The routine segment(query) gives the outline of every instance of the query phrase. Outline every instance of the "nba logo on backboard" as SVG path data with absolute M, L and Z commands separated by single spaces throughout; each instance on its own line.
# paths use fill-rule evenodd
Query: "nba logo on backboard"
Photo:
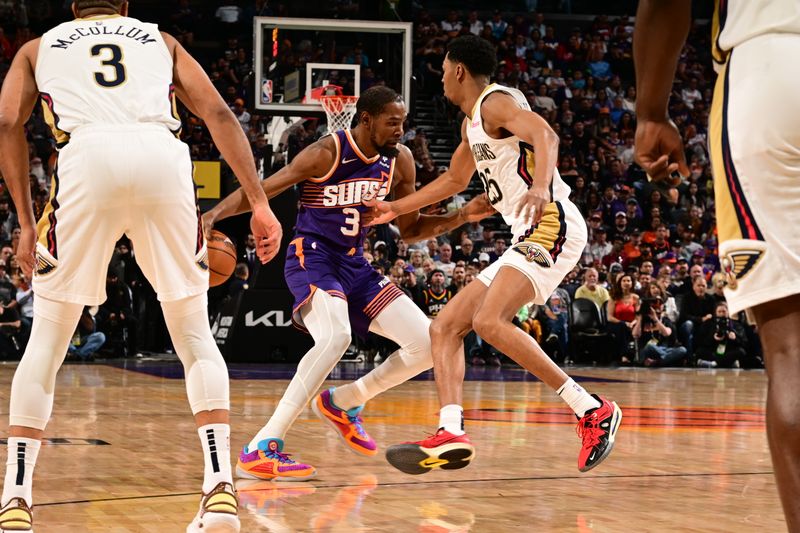
M 272 80 L 268 79 L 264 79 L 262 82 L 261 99 L 262 104 L 268 104 L 272 102 L 273 90 L 273 84 Z

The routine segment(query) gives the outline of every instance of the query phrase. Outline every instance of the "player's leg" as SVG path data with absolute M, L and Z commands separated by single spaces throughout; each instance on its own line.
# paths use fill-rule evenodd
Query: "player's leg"
M 130 169 L 129 194 L 125 194 L 127 221 L 125 231 L 132 241 L 140 268 L 157 293 L 176 353 L 183 364 L 188 398 L 195 421 L 204 459 L 202 495 L 198 512 L 186 530 L 194 532 L 211 530 L 239 531 L 238 504 L 234 489 L 230 463 L 229 388 L 226 364 L 212 336 L 208 320 L 206 293 L 208 289 L 207 253 L 199 213 L 195 204 L 191 162 L 186 146 L 168 132 L 148 127 L 131 129 L 124 146 L 114 143 L 111 152 L 119 165 Z
M 38 224 L 37 262 L 33 278 L 34 302 L 34 318 L 30 339 L 13 379 L 10 397 L 8 458 L 0 512 L 0 523 L 9 529 L 18 526 L 25 531 L 25 524 L 15 522 L 15 518 L 31 517 L 29 511 L 16 507 L 22 500 L 31 505 L 31 481 L 43 432 L 52 412 L 56 375 L 65 357 L 70 340 L 75 332 L 84 305 L 96 305 L 105 300 L 105 274 L 116 240 L 122 233 L 114 201 L 123 201 L 115 191 L 118 182 L 110 171 L 103 150 L 95 150 L 91 139 L 78 135 L 60 152 L 50 199 Z
M 312 405 L 316 413 L 333 427 L 351 449 L 361 454 L 371 456 L 378 452 L 375 442 L 364 429 L 360 413 L 365 403 L 375 396 L 406 381 L 433 366 L 429 331 L 430 321 L 409 297 L 401 296 L 390 303 L 370 322 L 370 331 L 396 342 L 400 348 L 388 357 L 384 362 L 364 376 L 352 383 L 324 391 L 315 398 Z
M 505 266 L 500 269 L 491 284 L 475 316 L 473 325 L 480 336 L 540 379 L 560 396 L 570 407 L 579 419 L 579 432 L 583 438 L 583 447 L 579 456 L 579 469 L 583 472 L 594 467 L 608 455 L 613 447 L 615 436 L 621 417 L 621 412 L 615 404 L 595 395 L 590 395 L 555 364 L 536 341 L 511 322 L 520 307 L 532 301 L 544 301 L 544 296 L 537 297 L 536 290 L 527 274 L 516 268 Z
M 312 466 L 296 463 L 281 453 L 286 433 L 341 358 L 351 341 L 351 335 L 347 301 L 319 289 L 314 291 L 309 301 L 300 309 L 302 321 L 314 340 L 314 346 L 303 356 L 291 381 L 272 416 L 267 423 L 252 439 L 241 455 L 236 474 L 241 477 L 252 477 L 261 479 L 280 478 L 307 479 L 316 474 Z M 261 466 L 266 459 L 273 459 L 273 466 Z
M 31 528 L 32 480 L 44 430 L 52 412 L 56 375 L 64 359 L 69 342 L 73 335 L 83 308 L 81 304 L 58 302 L 38 296 L 34 302 L 34 318 L 30 340 L 18 366 L 12 382 L 9 415 L 10 425 L 8 443 L 8 452 L 0 513 L 0 524 L 9 529 L 13 527 L 23 531 Z
M 417 442 L 410 442 L 389 447 L 386 456 L 390 464 L 402 471 L 411 474 L 423 474 L 435 468 L 456 469 L 466 467 L 474 456 L 474 448 L 464 432 L 463 420 L 462 391 L 465 369 L 465 361 L 463 339 L 472 328 L 472 318 L 487 290 L 486 284 L 478 279 L 469 284 L 448 303 L 431 324 L 431 342 L 435 377 L 441 407 L 440 411 L 439 430 L 430 438 Z
M 797 393 L 800 382 L 800 358 L 798 354 L 800 347 L 800 294 L 753 307 L 752 311 L 759 329 L 759 334 L 763 347 L 768 378 L 767 417 L 767 432 L 776 480 L 789 531 L 800 531 L 800 398 Z

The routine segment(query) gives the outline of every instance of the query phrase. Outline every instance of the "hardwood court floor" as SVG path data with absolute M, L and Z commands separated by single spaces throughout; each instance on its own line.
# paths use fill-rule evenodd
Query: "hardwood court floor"
M 287 438 L 287 451 L 318 468 L 318 477 L 307 483 L 239 482 L 243 531 L 504 532 L 508 531 L 609 532 L 675 531 L 772 532 L 785 530 L 764 432 L 765 374 L 757 371 L 613 369 L 569 369 L 590 390 L 605 393 L 621 405 L 624 415 L 616 449 L 604 464 L 584 475 L 576 467 L 579 442 L 574 433 L 574 420 L 560 400 L 542 384 L 513 369 L 477 371 L 464 387 L 468 429 L 477 448 L 476 460 L 467 469 L 408 477 L 390 467 L 381 454 L 369 460 L 352 454 L 306 409 Z M 70 364 L 61 369 L 58 380 L 55 412 L 46 434 L 57 441 L 42 448 L 35 476 L 36 532 L 182 532 L 195 513 L 202 474 L 200 447 L 186 400 L 182 380 L 108 366 Z M 422 437 L 438 422 L 434 383 L 417 379 L 372 400 L 365 412 L 366 427 L 381 446 Z M 261 425 L 280 399 L 286 379 L 236 379 L 232 380 L 233 446 L 237 450 Z M 13 364 L 0 365 L 0 405 L 5 425 Z M 234 378 L 281 376 L 268 367 L 249 366 L 230 370 Z M 333 375 L 347 378 L 347 368 Z

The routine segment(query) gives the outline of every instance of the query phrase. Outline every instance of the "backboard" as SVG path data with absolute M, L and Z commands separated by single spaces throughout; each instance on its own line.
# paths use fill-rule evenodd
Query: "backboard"
M 324 111 L 317 98 L 323 94 L 334 94 L 358 96 L 363 89 L 375 83 L 383 83 L 399 92 L 410 105 L 412 23 L 352 20 L 255 17 L 254 22 L 254 40 L 255 108 L 271 114 L 301 116 Z

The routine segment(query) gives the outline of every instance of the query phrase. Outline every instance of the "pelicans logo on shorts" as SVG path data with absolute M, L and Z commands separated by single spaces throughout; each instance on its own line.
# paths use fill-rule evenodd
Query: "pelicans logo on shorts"
M 522 254 L 528 262 L 534 262 L 544 268 L 550 268 L 551 264 L 549 258 L 549 254 L 545 253 L 538 245 L 528 242 L 522 242 L 513 246 L 512 249 L 518 253 Z
M 56 269 L 57 265 L 52 261 L 37 251 L 36 256 L 36 272 L 35 272 L 37 276 L 44 276 L 50 273 Z
M 753 249 L 744 249 L 740 250 L 729 251 L 722 259 L 722 266 L 730 288 L 736 290 L 739 281 L 743 279 L 756 265 L 764 255 L 764 251 Z

